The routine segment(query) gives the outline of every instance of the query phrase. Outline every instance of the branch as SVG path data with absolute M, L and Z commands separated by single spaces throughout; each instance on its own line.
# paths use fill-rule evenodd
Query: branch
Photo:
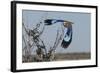
M 59 30 L 57 30 L 56 40 L 55 40 L 53 48 L 55 48 L 57 41 L 59 33 Z
M 59 30 L 57 30 L 57 33 L 56 38 L 53 48 L 55 51 L 60 42 L 60 39 L 61 41 L 63 37 L 62 37 L 64 34 L 64 30 L 61 24 L 62 34 L 58 37 L 59 34 Z
M 22 23 L 23 26 L 27 34 L 29 35 L 29 33 L 28 28 L 27 30 L 24 24 L 25 23 Z
M 44 25 L 42 30 L 39 34 L 39 36 L 42 34 L 45 28 L 45 25 Z
M 42 43 L 43 47 L 41 47 L 45 50 L 45 54 L 47 54 L 47 50 L 43 41 L 40 39 Z

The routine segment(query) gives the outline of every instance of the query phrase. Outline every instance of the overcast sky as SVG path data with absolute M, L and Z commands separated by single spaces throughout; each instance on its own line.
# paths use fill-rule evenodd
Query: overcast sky
M 90 39 L 91 39 L 90 37 L 91 33 L 90 35 L 91 31 L 90 33 L 91 22 L 90 24 L 91 15 L 89 13 L 85 13 L 69 12 L 55 12 L 45 11 L 41 11 L 23 10 L 22 17 L 23 17 L 22 19 L 26 27 L 27 25 L 29 29 L 31 29 L 35 27 L 37 23 L 41 22 L 39 21 L 43 21 L 43 20 L 48 18 L 53 19 L 60 19 L 70 21 L 74 23 L 73 25 L 72 23 L 73 32 L 72 41 L 68 48 L 65 49 L 60 46 L 60 43 L 59 46 L 57 48 L 56 52 L 65 52 L 63 53 L 68 52 L 90 52 L 91 48 L 90 45 L 91 47 L 90 42 L 91 42 Z M 50 45 L 51 47 L 54 43 L 55 38 L 57 31 L 57 29 L 60 29 L 61 23 L 57 23 L 55 24 L 50 26 L 46 26 L 44 31 L 41 37 L 41 38 L 44 42 L 46 46 L 47 44 L 47 49 Z M 41 29 L 44 24 L 41 24 L 40 31 Z

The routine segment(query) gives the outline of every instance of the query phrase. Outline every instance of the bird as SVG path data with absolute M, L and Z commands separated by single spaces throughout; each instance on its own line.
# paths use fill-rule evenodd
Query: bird
M 67 47 L 68 49 L 68 47 L 72 41 L 72 35 L 73 33 L 72 28 L 72 24 L 74 23 L 67 21 L 66 20 L 63 24 L 65 28 L 65 32 L 64 37 L 62 41 L 61 46 L 66 49 Z
M 65 49 L 68 48 L 68 47 L 72 41 L 72 36 L 73 32 L 72 27 L 73 22 L 68 21 L 60 19 L 48 19 L 44 20 L 45 25 L 48 25 L 49 26 L 54 24 L 58 22 L 62 22 L 64 29 L 64 37 L 61 43 L 61 47 Z

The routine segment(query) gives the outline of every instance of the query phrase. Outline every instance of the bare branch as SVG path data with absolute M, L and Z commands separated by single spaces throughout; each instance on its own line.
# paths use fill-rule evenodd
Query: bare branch
M 42 43 L 42 47 L 45 51 L 45 54 L 47 54 L 47 50 L 43 41 L 40 39 L 40 40 Z
M 22 36 L 23 40 L 26 46 L 26 41 L 23 35 Z
M 42 30 L 39 34 L 39 36 L 42 34 L 45 28 L 45 25 L 44 25 Z
M 61 24 L 62 33 L 59 37 L 59 30 L 57 30 L 56 40 L 55 40 L 53 48 L 55 51 L 60 42 L 60 40 L 62 40 L 64 34 L 64 30 L 62 26 Z
M 27 34 L 29 35 L 29 31 L 25 26 L 23 22 L 22 24 Z
M 57 41 L 59 33 L 59 30 L 57 30 L 56 40 L 55 40 L 53 48 L 55 48 Z

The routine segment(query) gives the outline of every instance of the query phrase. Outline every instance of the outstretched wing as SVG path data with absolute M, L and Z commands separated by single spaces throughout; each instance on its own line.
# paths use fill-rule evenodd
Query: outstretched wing
M 64 20 L 60 20 L 54 19 L 48 19 L 44 20 L 45 25 L 50 25 L 54 24 L 58 22 L 64 22 Z

